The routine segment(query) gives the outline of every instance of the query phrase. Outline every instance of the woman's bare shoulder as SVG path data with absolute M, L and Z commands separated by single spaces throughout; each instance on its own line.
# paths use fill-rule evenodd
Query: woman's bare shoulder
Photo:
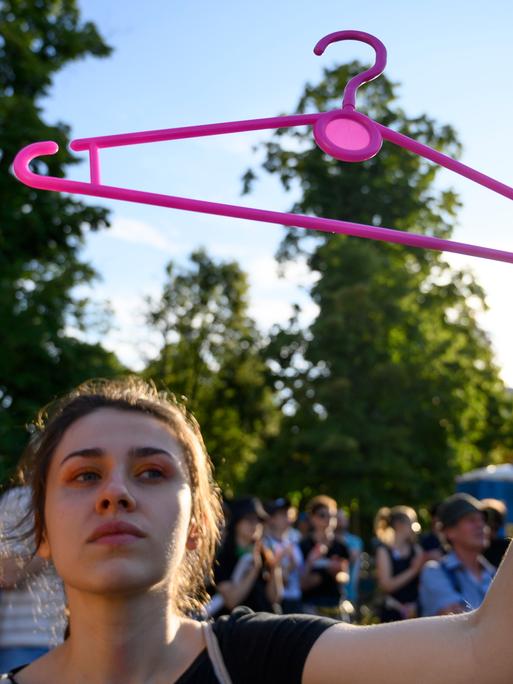
M 13 679 L 16 684 L 54 684 L 60 679 L 61 665 L 61 646 L 56 648 L 16 672 Z

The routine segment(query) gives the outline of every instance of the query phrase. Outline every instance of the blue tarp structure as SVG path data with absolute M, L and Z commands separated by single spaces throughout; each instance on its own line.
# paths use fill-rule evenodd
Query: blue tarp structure
M 496 466 L 492 465 L 466 473 L 456 479 L 456 489 L 460 492 L 465 492 L 479 499 L 492 498 L 502 500 L 506 505 L 508 509 L 507 520 L 508 528 L 513 525 L 513 464 L 504 464 Z

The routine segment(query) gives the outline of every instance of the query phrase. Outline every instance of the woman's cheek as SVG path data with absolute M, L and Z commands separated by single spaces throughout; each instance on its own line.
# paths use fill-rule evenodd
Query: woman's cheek
M 56 567 L 63 560 L 71 555 L 80 539 L 81 526 L 76 518 L 78 511 L 77 502 L 61 490 L 58 494 L 55 490 L 48 492 L 45 510 L 46 544 L 50 556 Z

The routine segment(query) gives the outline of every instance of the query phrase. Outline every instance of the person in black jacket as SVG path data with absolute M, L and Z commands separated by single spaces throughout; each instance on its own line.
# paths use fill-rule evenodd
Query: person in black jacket
M 223 604 L 217 614 L 229 612 L 239 605 L 244 605 L 256 611 L 278 612 L 282 593 L 282 587 L 280 566 L 275 560 L 273 552 L 263 546 L 263 524 L 268 516 L 258 498 L 249 496 L 240 498 L 228 503 L 229 517 L 224 540 L 214 564 L 214 579 L 217 591 L 223 599 Z

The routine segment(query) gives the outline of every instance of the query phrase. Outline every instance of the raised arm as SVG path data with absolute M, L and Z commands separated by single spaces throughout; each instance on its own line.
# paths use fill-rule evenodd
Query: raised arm
M 261 570 L 262 564 L 260 556 L 256 554 L 245 554 L 239 561 L 230 579 L 218 583 L 216 588 L 218 593 L 222 596 L 226 607 L 230 610 L 243 603 L 251 591 Z
M 306 661 L 302 684 L 367 684 L 375 681 L 384 684 L 510 684 L 513 680 L 513 650 L 510 637 L 513 632 L 513 551 L 510 547 L 485 600 L 479 609 L 470 613 L 445 617 L 422 618 L 376 626 L 362 627 L 338 624 L 325 631 L 313 647 Z

